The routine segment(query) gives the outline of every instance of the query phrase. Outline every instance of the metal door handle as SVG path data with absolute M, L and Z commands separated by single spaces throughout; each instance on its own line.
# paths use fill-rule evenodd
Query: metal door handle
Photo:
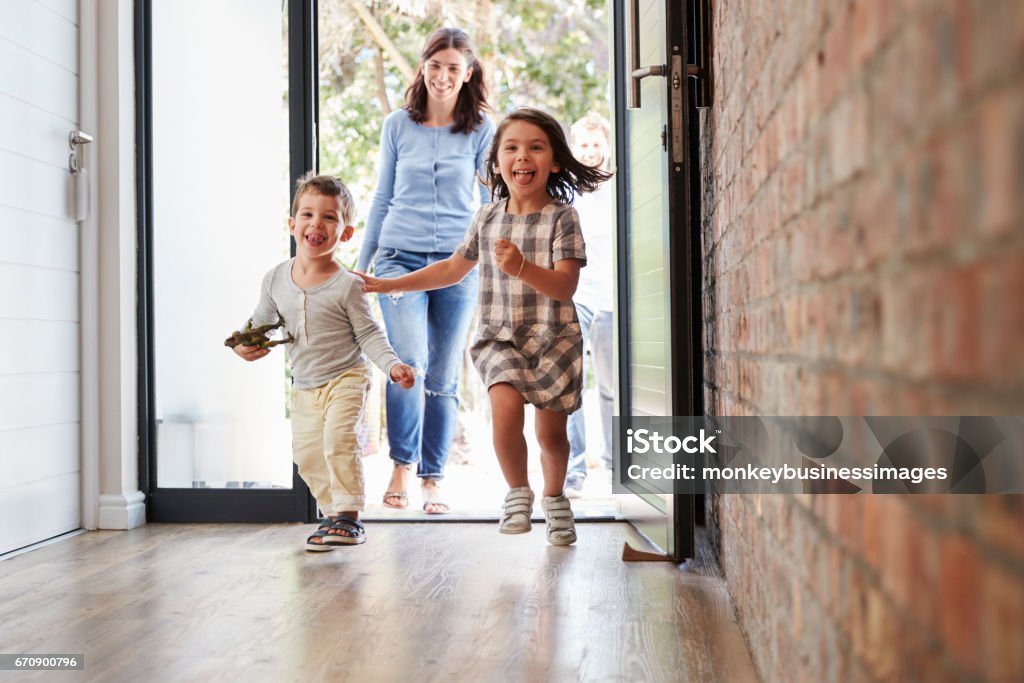
M 84 157 L 84 150 L 80 148 L 85 145 L 93 142 L 93 136 L 79 130 L 73 130 L 69 132 L 68 141 L 71 152 L 69 156 L 69 169 L 72 174 L 76 174 L 84 167 L 84 162 L 79 156 Z
M 74 130 L 69 133 L 69 144 L 73 147 L 76 145 L 87 144 L 93 142 L 94 137 L 80 130 Z
M 650 76 L 666 76 L 668 72 L 666 65 L 655 65 L 644 67 L 639 67 L 640 57 L 640 39 L 638 22 L 639 18 L 639 0 L 630 0 L 629 30 L 630 38 L 630 95 L 627 109 L 639 109 L 641 105 L 641 80 Z
M 664 76 L 666 73 L 666 65 L 654 65 L 651 66 L 635 69 L 631 75 L 635 82 L 650 76 Z

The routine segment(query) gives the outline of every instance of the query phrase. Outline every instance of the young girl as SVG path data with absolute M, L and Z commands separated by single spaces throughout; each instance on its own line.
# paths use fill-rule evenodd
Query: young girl
M 567 545 L 576 541 L 573 513 L 563 492 L 569 449 L 566 431 L 566 417 L 580 407 L 582 384 L 582 335 L 572 299 L 586 257 L 577 214 L 570 205 L 576 192 L 593 192 L 611 174 L 586 166 L 573 157 L 558 121 L 535 109 L 523 108 L 510 113 L 498 128 L 487 161 L 487 177 L 495 202 L 479 209 L 460 247 L 448 258 L 397 278 L 383 279 L 361 275 L 367 292 L 421 291 L 449 286 L 465 277 L 480 259 L 479 327 L 470 352 L 488 390 L 492 410 L 494 447 L 509 490 L 505 500 L 499 532 L 511 534 L 529 532 L 534 495 L 527 478 L 527 445 L 523 434 L 525 402 L 534 404 L 544 480 L 542 505 L 550 544 Z

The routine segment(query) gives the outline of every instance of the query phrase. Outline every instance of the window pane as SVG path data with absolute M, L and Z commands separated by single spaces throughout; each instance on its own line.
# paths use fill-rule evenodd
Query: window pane
M 157 0 L 152 3 L 153 165 L 153 295 L 158 487 L 290 487 L 292 479 L 290 432 L 286 414 L 286 367 L 283 346 L 257 362 L 246 363 L 222 344 L 226 336 L 243 325 L 257 303 L 262 275 L 288 256 L 288 131 L 285 5 L 281 0 Z

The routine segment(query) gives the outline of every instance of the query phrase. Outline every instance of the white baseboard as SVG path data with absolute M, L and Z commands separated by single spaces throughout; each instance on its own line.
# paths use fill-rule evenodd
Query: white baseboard
M 126 494 L 100 494 L 99 499 L 99 506 L 98 525 L 99 529 L 125 530 L 135 528 L 146 523 L 145 515 L 144 494 L 137 490 Z

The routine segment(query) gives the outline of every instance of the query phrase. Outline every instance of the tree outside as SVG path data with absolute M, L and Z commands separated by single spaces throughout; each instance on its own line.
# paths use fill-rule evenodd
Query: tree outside
M 591 109 L 609 115 L 609 35 L 606 0 L 460 0 L 440 2 L 433 0 L 395 0 L 391 2 L 367 2 L 363 0 L 323 0 L 319 3 L 320 169 L 341 175 L 356 196 L 361 226 L 374 192 L 379 135 L 383 119 L 391 111 L 404 105 L 404 94 L 414 75 L 425 38 L 440 26 L 460 26 L 473 37 L 485 70 L 495 122 L 517 106 L 535 106 L 557 117 L 566 127 Z M 347 254 L 355 254 L 360 230 Z

